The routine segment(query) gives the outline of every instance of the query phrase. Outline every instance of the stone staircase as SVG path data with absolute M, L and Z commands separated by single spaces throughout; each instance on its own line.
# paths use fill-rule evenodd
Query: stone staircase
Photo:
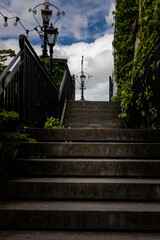
M 65 127 L 78 128 L 117 128 L 122 127 L 122 124 L 118 117 L 118 115 L 120 112 L 120 106 L 118 102 L 105 102 L 85 101 L 68 101 L 67 104 L 65 116 L 64 121 L 64 125 Z
M 39 141 L 36 143 L 23 143 L 19 149 L 16 158 L 12 161 L 10 178 L 3 190 L 4 199 L 0 204 L 0 239 L 7 240 L 20 239 L 78 240 L 131 240 L 135 239 L 140 240 L 155 240 L 160 239 L 160 130 L 143 130 L 115 128 L 104 128 L 104 124 L 102 128 L 95 128 L 91 127 L 65 129 L 29 129 L 30 135 Z

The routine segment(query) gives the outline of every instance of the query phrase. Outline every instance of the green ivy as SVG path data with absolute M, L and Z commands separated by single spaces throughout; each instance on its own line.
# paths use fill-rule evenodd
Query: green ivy
M 47 116 L 47 122 L 45 124 L 44 128 L 53 128 L 51 129 L 56 128 L 64 128 L 64 126 L 61 127 L 60 125 L 60 121 L 59 118 L 54 118 L 53 116 L 49 118 Z
M 65 64 L 63 62 L 59 61 L 57 62 L 55 62 L 53 63 L 52 76 L 55 81 L 58 88 L 60 87 L 63 77 L 65 69 Z M 49 74 L 50 74 L 50 59 L 48 58 L 42 58 L 40 59 L 41 61 L 44 65 Z
M 159 38 L 160 34 L 160 0 L 116 0 L 116 10 L 113 12 L 115 21 L 115 32 L 113 44 L 114 48 L 114 64 L 115 68 L 114 72 L 118 90 L 117 91 L 117 99 L 121 102 L 122 110 L 122 114 L 119 116 L 127 123 L 130 118 L 130 108 L 133 104 L 133 97 L 134 93 L 132 89 L 133 84 L 133 80 L 137 74 L 144 76 L 145 70 L 143 66 L 146 60 L 150 59 L 154 52 L 156 47 L 156 43 Z M 154 105 L 153 100 L 153 93 L 149 83 L 148 84 L 145 78 L 146 77 L 142 77 L 141 87 L 141 91 L 138 95 L 136 101 L 137 107 L 137 111 L 141 111 L 142 123 L 147 120 L 150 125 L 154 125 L 155 120 L 157 116 L 157 112 Z M 137 33 L 132 33 L 133 24 L 137 16 L 138 18 L 138 27 Z M 159 68 L 160 61 L 151 63 L 151 67 L 154 71 L 158 66 Z M 136 36 L 140 41 L 135 55 L 135 44 Z M 155 75 L 153 74 L 152 80 L 155 81 Z
M 19 115 L 17 112 L 13 111 L 7 111 L 3 109 L 0 109 L 0 130 L 1 128 L 0 135 L 0 157 L 2 158 L 1 160 L 7 159 L 6 158 L 6 156 L 12 156 L 12 155 L 18 146 L 24 141 L 36 143 L 36 140 L 30 137 L 29 134 L 25 133 L 25 128 L 22 133 L 15 131 L 14 131 L 8 127 L 15 124 L 13 123 L 19 120 Z M 9 150 L 10 152 L 7 151 Z M 6 147 L 7 145 L 7 149 Z

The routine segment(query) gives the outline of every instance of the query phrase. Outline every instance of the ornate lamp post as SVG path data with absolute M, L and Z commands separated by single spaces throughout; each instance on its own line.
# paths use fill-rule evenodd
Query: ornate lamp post
M 35 29 L 38 33 L 40 36 L 40 37 L 44 39 L 43 42 L 42 47 L 41 45 L 42 51 L 42 56 L 40 56 L 44 58 L 48 57 L 47 42 L 47 30 L 49 26 L 50 21 L 52 16 L 52 10 L 49 9 L 49 7 L 52 7 L 56 9 L 57 11 L 57 18 L 55 22 L 53 23 L 52 28 L 54 25 L 59 19 L 62 13 L 63 16 L 65 13 L 60 11 L 56 6 L 50 3 L 49 4 L 49 0 L 44 0 L 44 3 L 40 4 L 39 4 L 32 9 L 29 9 L 29 12 L 32 12 L 35 19 L 38 24 L 38 25 Z M 40 6 L 44 6 L 44 9 L 41 9 L 41 13 L 43 22 L 43 25 L 40 24 L 36 17 L 37 13 L 37 8 Z
M 81 88 L 80 86 L 81 92 L 81 100 L 85 100 L 84 97 L 84 90 L 86 89 L 85 84 L 86 77 L 82 71 L 82 74 L 80 75 L 81 83 Z
M 46 32 L 48 44 L 50 48 L 50 74 L 52 77 L 52 68 L 53 52 L 53 46 L 55 46 L 56 41 L 58 34 L 58 29 L 53 27 L 52 22 L 50 26 L 50 27 L 46 29 Z
M 88 81 L 86 81 L 86 77 L 88 76 L 88 80 L 93 76 L 87 73 L 88 72 L 84 72 L 83 67 L 83 61 L 84 57 L 82 55 L 81 66 L 81 72 L 76 75 L 77 81 L 79 82 L 80 86 L 81 94 L 81 99 L 82 101 L 86 100 L 84 98 L 84 90 L 86 89 L 86 85 Z M 78 80 L 78 77 L 80 77 L 80 83 Z
M 47 51 L 48 53 L 47 48 L 47 40 L 46 29 L 48 28 L 49 24 L 52 14 L 52 10 L 49 10 L 48 5 L 45 5 L 45 9 L 43 11 L 41 8 L 41 13 L 43 21 L 44 37 L 44 42 L 42 46 L 42 55 L 43 57 L 47 57 L 48 56 Z

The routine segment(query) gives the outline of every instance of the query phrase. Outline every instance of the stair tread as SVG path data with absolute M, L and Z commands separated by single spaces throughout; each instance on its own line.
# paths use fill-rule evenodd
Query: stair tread
M 88 113 L 80 112 L 82 113 L 73 113 L 69 114 L 67 113 L 66 112 L 65 117 L 72 117 L 70 116 L 77 117 L 90 117 L 91 116 L 102 117 L 113 116 L 111 115 L 119 117 L 118 116 L 117 111 L 113 111 L 111 112 L 107 112 L 109 113 L 104 112 L 103 114 L 103 112 L 99 112 L 96 114 L 92 112 Z
M 110 119 L 106 118 L 107 119 L 102 118 L 102 119 L 98 117 L 96 119 L 88 117 L 87 119 L 87 117 L 83 118 L 84 117 L 80 117 L 76 119 L 74 118 L 68 118 L 63 120 L 66 121 L 74 121 L 76 124 L 76 121 L 80 120 L 84 120 L 82 121 L 90 123 L 91 121 L 95 122 L 93 121 L 98 122 L 112 122 L 110 123 L 115 122 L 121 122 L 121 120 L 117 118 L 108 118 Z
M 88 158 L 86 157 L 115 158 L 133 158 L 133 159 L 137 158 L 146 159 L 148 158 L 159 159 L 159 155 L 160 143 L 148 143 L 139 142 L 141 143 L 133 142 L 115 142 L 111 141 L 107 142 L 67 142 L 50 142 L 28 143 L 23 143 L 20 148 L 17 154 L 17 157 L 23 157 L 25 158 L 29 156 L 40 156 L 40 157 L 44 156 L 53 158 L 58 156 L 63 158 L 64 157 L 76 157 L 80 158 L 83 157 Z
M 84 105 L 82 104 L 92 104 L 95 105 L 93 104 L 102 105 L 100 104 L 109 105 L 120 105 L 120 102 L 116 101 L 93 101 L 83 100 L 85 101 L 81 100 L 77 100 L 75 101 L 71 100 L 66 101 L 69 103 L 67 104 L 76 104 L 74 105 L 78 104 L 76 105 L 80 104 Z
M 110 232 L 92 232 L 84 231 L 86 232 L 80 231 L 82 232 L 76 231 L 0 231 L 0 239 L 5 240 L 23 240 L 27 239 L 34 240 L 62 240 L 107 240 L 136 240 L 159 240 L 160 238 L 160 233 L 142 233 L 128 232 L 130 233 L 120 232 L 116 233 Z
M 107 125 L 113 126 L 111 125 L 121 124 L 121 121 L 117 119 L 113 120 L 107 120 L 94 122 L 94 119 L 89 121 L 87 119 L 84 121 L 80 119 L 79 118 L 79 122 L 75 120 L 78 120 L 77 119 L 73 120 L 73 122 L 69 120 L 65 121 L 67 120 L 64 120 L 64 125 L 67 124 L 76 125 L 78 129 L 78 126 L 85 126 L 85 125 L 89 126 L 96 125 L 94 126 L 103 125 L 109 126 Z
M 103 106 L 103 109 L 101 105 L 101 107 L 97 106 L 78 106 L 78 109 L 77 106 L 73 106 L 73 107 L 66 109 L 66 113 L 83 113 L 87 112 L 92 113 L 108 113 L 117 112 L 119 114 L 121 112 L 119 108 L 110 108 L 106 107 L 104 108 Z
M 91 128 L 79 129 L 69 129 L 65 128 L 67 129 L 28 129 L 27 131 L 30 135 L 38 140 L 40 139 L 41 141 L 45 140 L 46 142 L 47 138 L 49 141 L 58 140 L 66 140 L 70 139 L 73 140 L 77 140 L 79 139 L 84 141 L 89 140 L 110 140 L 119 141 L 123 140 L 134 141 L 132 140 L 139 141 L 160 141 L 160 130 L 154 130 L 148 129 L 150 130 L 142 129 L 124 129 L 116 128 L 110 129 L 106 128 L 100 129 Z
M 113 129 L 114 128 L 118 128 L 119 126 L 119 124 L 111 125 L 102 124 L 104 125 L 100 124 L 72 124 L 68 123 L 70 124 L 66 123 L 68 124 L 64 124 L 66 128 L 71 127 L 69 128 L 80 129 L 84 129 L 82 128 L 87 129 L 97 128 L 102 129 L 109 128 Z
M 85 105 L 79 104 L 76 105 L 70 104 L 67 106 L 69 110 L 72 109 L 90 109 L 88 108 L 95 109 L 106 109 L 111 110 L 113 109 L 119 111 L 121 110 L 119 105 L 112 105 L 112 106 L 105 104 L 83 104 Z
M 15 179 L 11 179 L 7 182 L 16 183 L 65 183 L 76 183 L 80 184 L 83 183 L 96 184 L 100 183 L 107 184 L 129 184 L 160 184 L 160 179 L 145 179 L 127 178 L 92 178 L 94 177 L 86 178 L 82 177 L 84 178 L 64 177 L 57 178 L 55 177 L 39 178 L 35 177 L 37 178 L 25 178 Z
M 154 202 L 112 202 L 90 201 L 85 202 L 81 201 L 7 201 L 5 202 L 1 202 L 0 205 L 0 211 L 11 210 L 20 211 L 18 210 L 30 211 L 28 210 L 35 211 L 90 211 L 97 212 L 95 211 L 112 212 L 160 212 L 160 203 Z
M 148 145 L 159 146 L 160 144 L 160 143 L 146 142 L 124 142 L 126 141 L 120 142 L 114 142 L 110 141 L 106 142 L 100 141 L 102 142 L 79 142 L 69 141 L 65 141 L 63 142 L 39 142 L 35 143 L 25 142 L 21 143 L 24 145 L 29 145 L 27 146 L 32 145 L 118 145 L 116 146 L 121 145 L 135 145 L 140 146 L 140 145 L 144 146 Z
M 90 123 L 93 122 L 100 123 L 113 121 L 114 122 L 122 122 L 117 118 L 119 117 L 114 116 L 116 117 L 108 117 L 106 116 L 102 117 L 96 116 L 98 117 L 87 116 L 83 117 L 85 116 L 72 117 L 74 116 L 68 116 L 70 117 L 66 117 L 64 121 L 65 122 L 76 122 L 81 121 Z
M 160 163 L 160 160 L 155 159 L 151 160 L 153 159 L 116 159 L 94 158 L 95 159 L 89 158 L 72 158 L 74 159 L 66 158 L 45 158 L 40 159 L 32 158 L 33 159 L 27 158 L 21 159 L 16 158 L 18 159 L 14 159 L 13 162 L 64 162 L 62 161 L 69 162 L 88 162 L 86 161 L 93 162 L 106 162 L 110 163 L 114 162 L 118 163 L 122 162 L 129 163 L 146 163 Z
M 160 133 L 160 130 L 146 129 L 130 129 L 120 128 L 118 129 L 112 129 L 114 130 L 109 129 L 105 129 L 105 134 L 113 133 L 114 134 L 129 134 L 129 136 L 131 135 L 135 136 L 134 135 L 138 134 L 138 136 L 142 136 L 148 134 L 153 134 L 148 136 L 151 136 L 149 137 L 154 136 L 152 137 L 156 136 L 158 137 Z M 54 133 L 59 132 L 66 133 L 77 132 L 77 130 L 73 129 L 59 129 L 35 128 L 35 129 L 33 128 L 25 130 L 31 134 L 36 133 L 36 134 L 41 133 L 43 134 L 48 133 Z M 87 132 L 94 133 L 94 132 L 103 133 L 103 131 L 98 129 L 88 130 L 81 129 L 83 130 L 81 130 L 83 133 L 87 131 Z
M 82 121 L 87 122 L 87 120 L 89 124 L 91 121 L 95 122 L 93 121 L 98 122 L 121 122 L 121 120 L 117 118 L 107 118 L 107 116 L 105 120 L 105 118 L 100 119 L 102 118 L 97 117 L 96 119 L 89 117 L 87 118 L 86 116 L 85 118 L 81 117 L 74 119 L 76 118 L 73 118 L 69 117 L 71 118 L 67 118 L 63 121 L 75 121 L 75 122 L 79 120 L 84 120 Z

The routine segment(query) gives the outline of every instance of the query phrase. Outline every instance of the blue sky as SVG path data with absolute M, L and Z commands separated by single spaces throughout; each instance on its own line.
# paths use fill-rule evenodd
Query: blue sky
M 108 100 L 108 79 L 110 74 L 111 76 L 113 69 L 112 44 L 114 28 L 112 26 L 113 21 L 112 12 L 114 9 L 114 4 L 115 0 L 69 0 L 50 0 L 50 2 L 58 7 L 61 11 L 65 11 L 65 16 L 62 16 L 55 26 L 59 28 L 59 33 L 54 53 L 54 57 L 67 58 L 69 67 L 72 74 L 80 73 L 80 68 L 81 56 L 84 55 L 84 63 L 85 71 L 90 73 L 93 77 L 86 87 L 85 96 L 86 100 Z M 32 14 L 28 12 L 29 7 L 33 9 L 36 5 L 44 2 L 44 0 L 8 0 L 6 1 L 0 0 L 0 12 L 7 17 L 17 16 L 21 18 L 22 22 L 26 29 L 32 29 L 37 25 Z M 18 38 L 20 34 L 25 34 L 25 31 L 19 23 L 16 27 L 12 25 L 14 21 L 13 19 L 8 20 L 8 27 L 3 26 L 4 20 L 2 16 L 0 16 L 0 49 L 7 48 L 11 48 L 18 52 Z M 33 45 L 38 54 L 41 55 L 41 44 L 42 42 L 37 33 L 34 31 L 29 33 L 29 40 Z M 38 7 L 37 17 L 40 23 L 41 21 L 41 7 Z M 80 95 L 79 86 L 77 82 L 76 86 L 77 90 L 76 98 L 79 99 Z M 52 22 L 54 22 L 56 18 L 56 12 L 53 8 L 49 8 L 53 10 Z

